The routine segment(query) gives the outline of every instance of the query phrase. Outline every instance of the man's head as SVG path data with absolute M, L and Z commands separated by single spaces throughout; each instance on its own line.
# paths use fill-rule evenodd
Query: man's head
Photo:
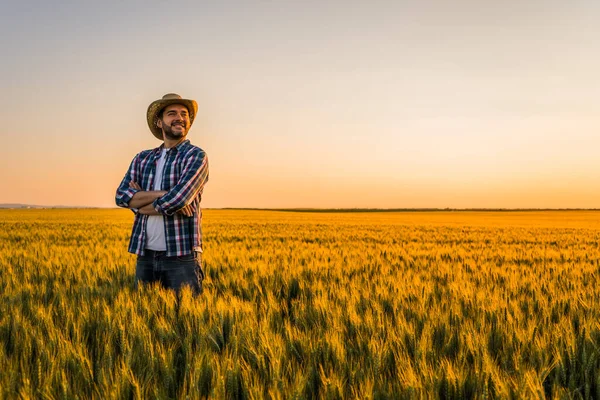
M 161 140 L 165 139 L 177 140 L 186 136 L 195 119 L 198 107 L 195 100 L 184 99 L 180 96 L 173 93 L 164 95 L 162 99 L 152 102 L 148 108 L 147 113 L 147 122 L 150 129 L 154 136 Z
M 166 139 L 177 140 L 186 136 L 191 124 L 190 122 L 189 111 L 186 106 L 179 104 L 172 104 L 161 110 L 158 114 L 157 127 L 161 129 Z

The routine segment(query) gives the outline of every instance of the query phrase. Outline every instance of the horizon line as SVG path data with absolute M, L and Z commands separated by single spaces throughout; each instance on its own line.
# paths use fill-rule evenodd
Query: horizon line
M 498 211 L 496 212 L 506 211 L 600 211 L 600 208 L 579 208 L 575 207 L 553 208 L 519 207 L 514 208 L 492 207 L 468 207 L 462 208 L 440 207 L 407 207 L 385 208 L 357 207 L 351 208 L 343 207 L 345 208 L 326 207 L 322 208 L 314 207 L 283 207 L 275 208 L 271 207 L 267 208 L 253 207 L 206 207 L 201 210 L 214 210 L 267 211 L 306 212 L 433 212 L 456 211 Z M 46 205 L 38 205 L 15 203 L 0 203 L 0 210 L 7 209 L 31 210 L 32 209 L 122 209 L 121 207 L 82 206 Z

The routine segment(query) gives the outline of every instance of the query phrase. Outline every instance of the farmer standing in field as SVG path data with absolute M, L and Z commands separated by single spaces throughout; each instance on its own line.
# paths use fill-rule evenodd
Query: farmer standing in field
M 116 205 L 131 209 L 136 213 L 128 251 L 137 255 L 136 274 L 136 286 L 139 282 L 146 283 L 159 282 L 163 287 L 173 289 L 178 293 L 184 285 L 190 286 L 195 296 L 202 292 L 202 281 L 204 277 L 201 258 L 202 248 L 201 217 L 201 196 L 209 175 L 207 155 L 202 149 L 191 144 L 186 136 L 197 114 L 197 102 L 171 93 L 151 103 L 147 111 L 147 123 L 153 135 L 165 143 L 151 150 L 144 150 L 136 155 L 116 192 Z

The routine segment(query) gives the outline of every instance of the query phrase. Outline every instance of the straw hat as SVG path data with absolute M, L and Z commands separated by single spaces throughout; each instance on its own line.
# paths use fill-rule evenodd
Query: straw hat
M 149 105 L 147 112 L 147 122 L 150 129 L 154 136 L 159 140 L 163 140 L 162 130 L 157 126 L 158 114 L 166 107 L 173 104 L 179 104 L 183 105 L 188 109 L 190 122 L 190 127 L 192 125 L 198 110 L 198 106 L 195 100 L 184 99 L 179 95 L 174 93 L 170 93 L 165 95 L 160 99 L 153 102 Z

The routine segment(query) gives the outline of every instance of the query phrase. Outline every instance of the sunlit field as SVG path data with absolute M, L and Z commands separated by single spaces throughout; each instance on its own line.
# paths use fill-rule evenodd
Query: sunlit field
M 436 398 L 600 398 L 600 212 L 466 212 L 326 213 L 205 210 L 204 294 L 195 300 L 186 289 L 179 300 L 171 292 L 155 287 L 134 289 L 135 256 L 126 253 L 133 216 L 128 210 L 1 210 L 0 219 L 0 398 L 159 398 L 272 399 L 287 398 L 359 399 Z

